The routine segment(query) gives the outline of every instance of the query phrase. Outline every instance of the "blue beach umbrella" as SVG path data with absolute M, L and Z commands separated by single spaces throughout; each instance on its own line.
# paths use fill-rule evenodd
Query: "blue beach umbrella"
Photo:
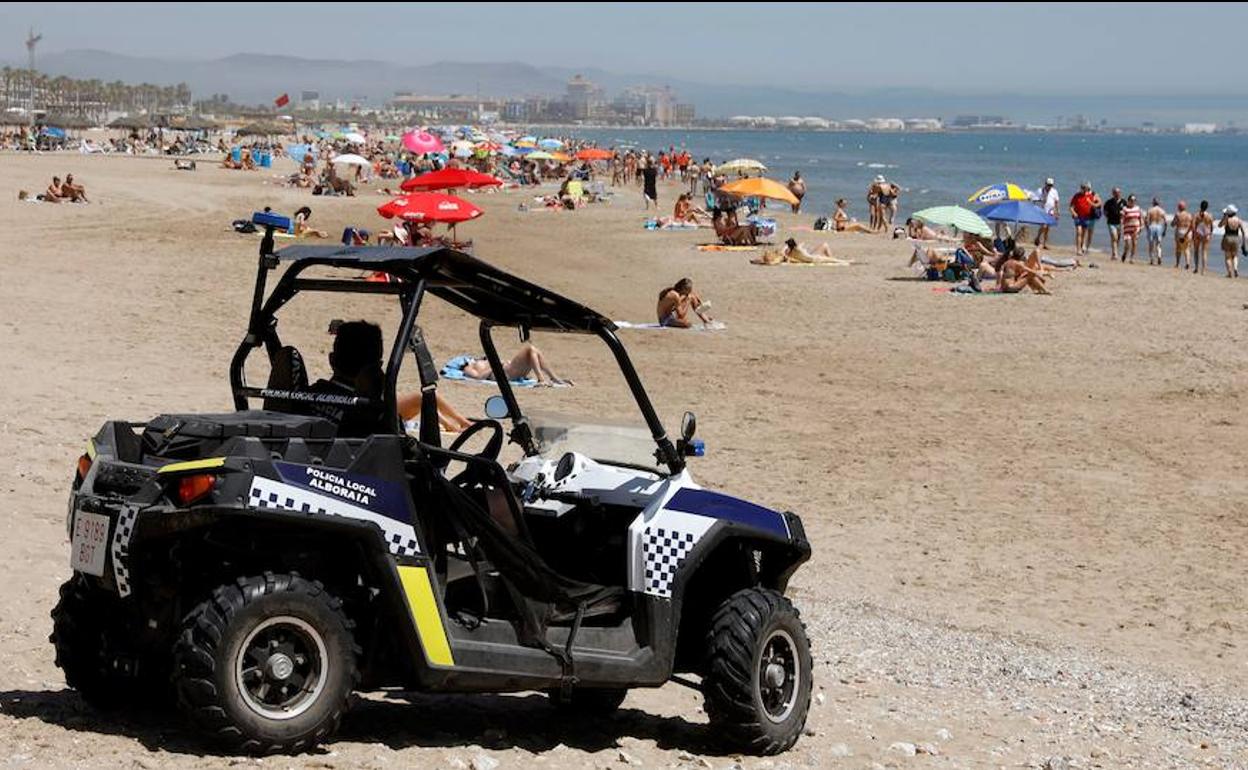
M 547 150 L 555 150 L 563 147 L 563 142 L 557 139 L 549 138 L 544 138 L 538 142 L 538 146 L 542 149 Z
M 285 150 L 288 156 L 297 164 L 302 164 L 306 156 L 310 155 L 315 159 L 317 154 L 315 148 L 309 144 L 292 144 L 286 146 Z
M 991 221 L 1033 225 L 1053 225 L 1057 223 L 1056 218 L 1049 215 L 1039 206 L 1029 201 L 1019 200 L 1009 200 L 979 208 L 977 212 L 983 219 Z

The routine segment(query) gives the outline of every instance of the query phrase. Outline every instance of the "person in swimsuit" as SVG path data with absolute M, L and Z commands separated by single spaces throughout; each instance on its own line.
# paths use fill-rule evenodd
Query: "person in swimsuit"
M 933 228 L 929 226 L 921 220 L 911 218 L 907 218 L 905 225 L 906 237 L 913 240 L 924 241 L 933 241 L 940 240 L 947 241 L 956 240 L 943 231 Z
M 1224 232 L 1221 243 L 1226 266 L 1227 278 L 1238 278 L 1238 260 L 1241 250 L 1248 250 L 1248 242 L 1245 241 L 1243 223 L 1239 216 L 1237 207 L 1232 204 L 1225 207 L 1222 213 L 1221 226 Z
M 89 202 L 85 195 L 85 187 L 74 182 L 73 174 L 66 174 L 63 186 L 64 191 L 71 202 Z
M 694 290 L 692 279 L 686 277 L 681 279 L 672 286 L 664 289 L 659 294 L 656 312 L 659 324 L 666 327 L 691 328 L 693 323 L 689 317 L 691 310 L 705 325 L 714 321 L 704 309 L 705 304 Z
M 1181 260 L 1184 271 L 1191 269 L 1190 260 L 1192 227 L 1194 218 L 1191 212 L 1187 210 L 1186 201 L 1180 200 L 1177 204 L 1177 211 L 1171 222 L 1174 231 L 1175 241 L 1175 268 L 1179 269 Z
M 1154 197 L 1151 206 L 1145 214 L 1145 222 L 1147 230 L 1149 253 L 1149 264 L 1161 265 L 1163 260 L 1163 241 L 1167 231 L 1167 225 L 1166 212 L 1162 207 L 1158 198 Z
M 1024 288 L 1030 288 L 1034 293 L 1047 295 L 1052 293 L 1045 287 L 1043 278 L 1040 274 L 1028 267 L 1024 261 L 1024 248 L 1016 247 L 1010 257 L 1004 262 L 998 275 L 997 287 L 999 292 L 1008 293 L 1019 293 Z
M 312 213 L 310 207 L 304 206 L 297 210 L 294 215 L 293 220 L 295 235 L 299 237 L 327 238 L 329 234 L 325 231 L 316 229 L 309 226 L 308 221 Z
M 1121 261 L 1134 263 L 1138 241 L 1138 234 L 1143 228 L 1143 212 L 1137 204 L 1135 195 L 1131 194 L 1127 199 L 1126 205 L 1121 209 L 1122 225 L 1122 248 Z
M 52 203 L 59 203 L 68 198 L 65 192 L 60 178 L 55 176 L 43 194 L 42 201 Z
M 877 232 L 883 228 L 883 217 L 881 203 L 882 186 L 885 184 L 885 178 L 881 175 L 877 175 L 869 187 L 867 193 L 867 199 L 870 215 L 870 227 L 872 232 Z
M 1209 204 L 1208 200 L 1202 200 L 1199 207 L 1199 211 L 1195 218 L 1192 235 L 1194 260 L 1193 267 L 1193 273 L 1205 274 L 1207 267 L 1208 251 L 1214 225 L 1213 216 L 1208 212 Z
M 850 217 L 846 211 L 847 203 L 846 199 L 841 198 L 836 201 L 836 209 L 833 216 L 834 231 L 841 232 L 872 233 L 873 231 L 870 227 L 859 222 Z
M 504 372 L 509 380 L 525 379 L 531 375 L 536 379 L 539 386 L 548 387 L 555 385 L 574 385 L 573 381 L 559 377 L 548 364 L 545 354 L 531 343 L 525 343 L 513 358 L 503 365 Z M 462 365 L 461 370 L 465 376 L 471 379 L 486 381 L 494 381 L 493 371 L 488 360 L 483 358 L 473 358 Z
M 801 264 L 836 264 L 847 265 L 852 264 L 847 260 L 836 258 L 832 253 L 830 246 L 825 242 L 813 248 L 804 243 L 798 243 L 794 238 L 788 238 L 785 243 L 782 261 Z
M 798 201 L 791 206 L 793 213 L 800 213 L 801 203 L 806 193 L 806 184 L 801 176 L 800 171 L 795 171 L 787 186 L 789 190 Z

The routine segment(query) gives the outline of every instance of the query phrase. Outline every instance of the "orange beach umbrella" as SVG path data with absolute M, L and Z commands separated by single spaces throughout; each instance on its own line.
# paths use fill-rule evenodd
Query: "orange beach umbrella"
M 762 177 L 753 177 L 732 181 L 722 186 L 720 190 L 742 197 L 752 197 L 765 198 L 782 201 L 796 206 L 799 201 L 786 186 L 773 180 Z

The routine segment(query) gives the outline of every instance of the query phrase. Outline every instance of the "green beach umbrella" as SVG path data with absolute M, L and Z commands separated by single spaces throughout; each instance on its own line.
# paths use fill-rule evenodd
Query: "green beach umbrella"
M 960 231 L 991 238 L 992 230 L 979 215 L 974 212 L 959 206 L 938 206 L 921 210 L 912 214 L 913 218 L 922 220 L 930 224 L 954 227 Z

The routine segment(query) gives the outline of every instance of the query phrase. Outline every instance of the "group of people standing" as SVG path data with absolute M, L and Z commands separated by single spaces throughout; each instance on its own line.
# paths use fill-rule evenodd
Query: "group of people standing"
M 1190 211 L 1186 201 L 1178 200 L 1173 216 L 1166 211 L 1157 197 L 1152 198 L 1150 207 L 1143 209 L 1134 193 L 1123 197 L 1121 188 L 1114 187 L 1109 198 L 1102 200 L 1089 182 L 1084 182 L 1069 201 L 1069 212 L 1074 222 L 1076 256 L 1086 255 L 1090 249 L 1096 222 L 1103 217 L 1109 234 L 1111 259 L 1134 263 L 1141 238 L 1145 238 L 1150 265 L 1162 265 L 1165 239 L 1172 231 L 1174 242 L 1174 266 L 1195 273 L 1205 274 L 1208 266 L 1208 251 L 1217 229 L 1222 231 L 1220 246 L 1224 256 L 1227 277 L 1238 277 L 1238 259 L 1241 254 L 1248 256 L 1248 248 L 1243 225 L 1236 206 L 1228 205 L 1222 210 L 1220 220 L 1215 220 L 1208 201 L 1202 199 L 1196 212 Z M 1051 217 L 1057 218 L 1057 195 L 1052 179 L 1047 179 L 1040 193 L 1040 203 Z M 1049 226 L 1042 226 L 1035 242 L 1038 247 L 1047 247 Z

